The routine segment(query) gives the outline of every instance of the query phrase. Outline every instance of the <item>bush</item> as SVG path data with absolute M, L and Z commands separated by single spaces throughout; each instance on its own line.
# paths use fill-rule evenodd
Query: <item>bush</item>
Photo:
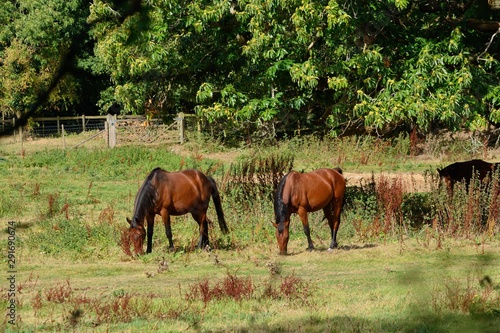
M 277 153 L 273 152 L 269 154 L 251 156 L 232 164 L 231 165 L 225 177 L 225 182 L 223 183 L 222 190 L 227 193 L 230 198 L 239 204 L 249 202 L 253 202 L 261 200 L 266 200 L 273 201 L 273 196 L 279 182 L 283 178 L 285 174 L 292 170 L 294 159 L 293 155 L 285 153 Z

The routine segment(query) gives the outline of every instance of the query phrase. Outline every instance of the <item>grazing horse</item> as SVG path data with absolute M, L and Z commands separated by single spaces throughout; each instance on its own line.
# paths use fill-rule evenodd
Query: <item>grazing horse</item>
M 174 250 L 170 217 L 190 213 L 199 226 L 200 237 L 198 246 L 202 248 L 209 244 L 207 211 L 211 196 L 214 202 L 220 228 L 224 234 L 228 233 L 228 228 L 225 221 L 218 190 L 214 179 L 196 170 L 186 170 L 179 172 L 168 172 L 157 167 L 147 177 L 136 195 L 134 206 L 134 214 L 132 220 L 127 219 L 130 225 L 129 232 L 130 239 L 134 245 L 135 253 L 143 253 L 143 244 L 146 234 L 144 218 L 147 222 L 147 253 L 151 253 L 154 219 L 156 214 L 161 215 L 165 227 L 166 235 L 169 241 L 169 248 Z
M 303 229 L 308 241 L 308 248 L 311 252 L 314 248 L 311 238 L 307 213 L 317 211 L 322 208 L 331 230 L 331 243 L 329 249 L 337 248 L 337 242 L 336 237 L 340 222 L 340 216 L 343 208 L 346 185 L 345 179 L 340 168 L 333 169 L 323 168 L 307 173 L 301 173 L 292 171 L 285 175 L 279 183 L 275 194 L 274 203 L 276 235 L 280 254 L 286 254 L 289 237 L 289 226 L 291 214 L 295 213 L 299 215 L 303 225 Z
M 449 194 L 453 195 L 453 187 L 455 183 L 464 181 L 467 189 L 469 187 L 471 180 L 476 176 L 481 182 L 496 169 L 497 165 L 496 163 L 491 163 L 478 159 L 473 160 L 453 163 L 442 169 L 437 169 L 441 180 L 444 180 L 448 189 Z

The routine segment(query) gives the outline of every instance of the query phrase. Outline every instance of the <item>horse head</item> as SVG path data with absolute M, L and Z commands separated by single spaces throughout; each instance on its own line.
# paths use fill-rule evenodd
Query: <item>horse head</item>
M 437 169 L 441 183 L 443 180 L 448 190 L 449 193 L 452 189 L 453 184 L 453 180 L 450 174 L 450 170 L 451 168 L 449 165 L 448 167 L 441 169 Z
M 127 221 L 130 225 L 129 232 L 129 236 L 131 241 L 134 246 L 134 250 L 136 254 L 143 254 L 143 245 L 146 235 L 146 231 L 143 225 L 137 223 L 133 223 L 128 217 Z
M 286 255 L 287 253 L 287 246 L 289 239 L 289 221 L 284 221 L 278 224 L 274 223 L 273 223 L 276 228 L 276 236 L 280 255 Z

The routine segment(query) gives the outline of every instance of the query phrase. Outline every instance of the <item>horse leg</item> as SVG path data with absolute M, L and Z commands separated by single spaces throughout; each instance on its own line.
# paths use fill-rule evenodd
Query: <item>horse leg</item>
M 165 229 L 166 235 L 167 239 L 168 237 L 169 244 L 169 248 L 170 250 L 174 250 L 173 240 L 172 236 L 171 223 L 170 215 L 166 209 L 165 209 L 161 211 L 161 214 Z
M 146 219 L 147 219 L 147 249 L 146 253 L 151 253 L 152 251 L 152 243 L 154 224 L 154 215 L 148 215 Z
M 307 238 L 308 244 L 308 250 L 311 251 L 315 248 L 314 247 L 312 240 L 310 236 L 310 228 L 309 228 L 307 212 L 305 209 L 299 209 L 297 213 L 302 221 L 303 227 L 304 232 Z
M 330 249 L 337 248 L 338 244 L 336 238 L 340 222 L 340 217 L 342 209 L 342 199 L 334 199 L 332 203 L 326 206 L 323 210 L 326 218 L 327 218 L 331 231 L 331 240 Z
M 208 230 L 208 224 L 206 216 L 206 212 L 200 212 L 198 213 L 192 213 L 193 218 L 196 220 L 199 225 L 200 238 L 199 241 L 198 246 L 201 250 L 202 249 L 209 245 Z

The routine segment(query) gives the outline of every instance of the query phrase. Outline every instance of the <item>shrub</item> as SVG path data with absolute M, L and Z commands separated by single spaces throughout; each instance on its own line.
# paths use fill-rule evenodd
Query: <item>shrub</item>
M 275 190 L 279 182 L 285 174 L 292 170 L 294 158 L 293 155 L 285 154 L 272 153 L 268 155 L 263 155 L 251 156 L 240 161 L 232 164 L 227 172 L 223 183 L 221 187 L 232 199 L 238 203 L 253 202 L 259 200 L 267 200 L 272 201 Z

